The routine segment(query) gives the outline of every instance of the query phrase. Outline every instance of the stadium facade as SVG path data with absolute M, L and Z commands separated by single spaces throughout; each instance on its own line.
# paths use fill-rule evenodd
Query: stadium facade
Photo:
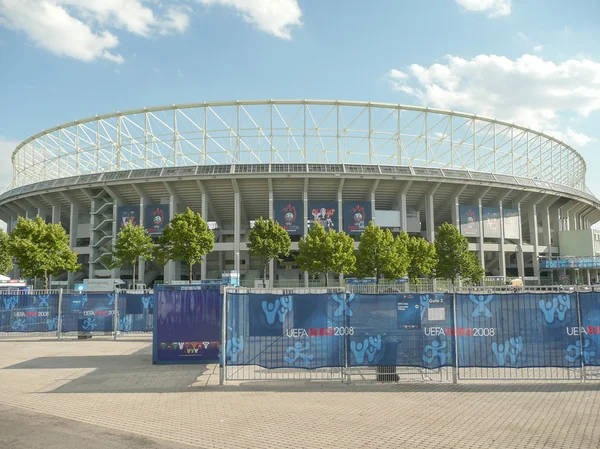
M 600 201 L 585 187 L 586 163 L 576 150 L 549 135 L 517 125 L 470 114 L 393 104 L 341 101 L 267 100 L 189 104 L 114 113 L 68 123 L 39 133 L 20 144 L 13 153 L 13 183 L 0 197 L 0 216 L 11 230 L 19 216 L 32 217 L 39 215 L 49 221 L 62 223 L 70 235 L 72 248 L 80 254 L 83 272 L 69 275 L 70 284 L 87 277 L 131 277 L 130 269 L 109 270 L 100 259 L 109 250 L 121 225 L 128 220 L 144 226 L 154 235 L 158 235 L 170 218 L 189 207 L 202 214 L 216 232 L 216 247 L 194 274 L 195 279 L 218 279 L 224 270 L 238 270 L 244 285 L 261 276 L 259 261 L 249 257 L 245 243 L 255 217 L 275 217 L 292 236 L 292 252 L 314 219 L 331 228 L 342 229 L 357 238 L 370 219 L 380 226 L 433 240 L 437 226 L 445 222 L 454 223 L 469 240 L 470 249 L 477 252 L 489 276 L 545 278 L 548 274 L 570 276 L 573 263 L 556 272 L 546 271 L 546 259 L 565 260 L 570 256 L 594 256 L 600 252 L 598 237 L 590 227 L 600 219 Z M 185 279 L 188 270 L 178 261 L 163 267 L 148 261 L 142 269 L 144 283 Z M 290 260 L 272 264 L 269 271 L 275 285 L 298 285 L 309 280 Z M 594 263 L 586 268 L 587 281 L 597 275 Z

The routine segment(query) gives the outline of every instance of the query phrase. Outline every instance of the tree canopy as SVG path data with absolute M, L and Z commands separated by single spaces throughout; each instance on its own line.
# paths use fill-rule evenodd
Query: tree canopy
M 361 277 L 376 277 L 378 283 L 381 276 L 390 279 L 398 279 L 405 275 L 409 264 L 408 251 L 408 234 L 403 231 L 395 238 L 389 229 L 383 230 L 371 222 L 370 222 L 361 236 L 358 250 L 358 254 L 356 267 L 357 275 Z
M 10 232 L 7 246 L 10 255 L 16 259 L 22 274 L 26 277 L 43 277 L 45 282 L 45 289 L 49 289 L 49 276 L 58 274 L 63 271 L 74 272 L 80 269 L 81 265 L 77 263 L 78 254 L 70 249 L 68 235 L 61 224 L 47 224 L 39 215 L 35 220 L 19 217 L 17 224 L 14 229 Z
M 474 283 L 480 283 L 483 277 L 484 271 L 479 260 L 475 254 L 469 251 L 467 238 L 460 234 L 459 230 L 454 225 L 447 223 L 443 223 L 439 228 L 436 234 L 435 245 L 438 258 L 438 263 L 436 267 L 436 277 L 449 280 L 454 284 L 456 280 L 460 279 L 469 280 Z
M 256 257 L 260 258 L 263 271 L 263 286 L 266 287 L 267 267 L 270 261 L 276 258 L 278 259 L 282 256 L 290 256 L 291 240 L 287 231 L 271 218 L 266 220 L 261 217 L 255 221 L 253 229 L 250 232 L 248 238 L 249 242 L 247 245 L 250 255 Z
M 4 231 L 0 229 L 0 274 L 5 274 L 9 272 L 13 267 L 12 258 L 9 252 L 9 248 L 8 243 L 9 237 Z
M 161 263 L 171 260 L 181 260 L 186 262 L 189 268 L 188 279 L 191 284 L 193 276 L 193 266 L 197 263 L 201 263 L 204 256 L 213 250 L 214 246 L 214 233 L 209 228 L 207 223 L 200 215 L 187 208 L 185 213 L 175 214 L 173 218 L 165 228 L 158 240 L 159 247 L 158 254 L 158 258 Z
M 131 263 L 133 270 L 132 282 L 135 286 L 136 280 L 136 268 L 140 259 L 147 260 L 152 260 L 154 257 L 154 244 L 152 238 L 144 227 L 140 226 L 135 226 L 129 222 L 118 233 L 116 239 L 115 246 L 109 255 L 102 260 L 110 268 L 120 268 L 127 263 Z
M 408 277 L 411 283 L 415 283 L 421 275 L 429 276 L 434 272 L 438 261 L 435 244 L 424 239 L 424 238 L 414 236 L 409 238 L 407 248 L 409 263 L 407 271 Z
M 317 222 L 311 228 L 308 234 L 305 238 L 301 238 L 298 244 L 299 248 L 299 253 L 295 260 L 300 268 L 312 275 L 317 274 L 324 274 L 327 287 L 329 285 L 328 272 L 332 271 L 342 274 L 349 273 L 353 271 L 355 267 L 356 257 L 354 253 L 354 242 L 352 238 L 343 232 L 337 232 L 333 230 L 326 231 L 322 225 Z

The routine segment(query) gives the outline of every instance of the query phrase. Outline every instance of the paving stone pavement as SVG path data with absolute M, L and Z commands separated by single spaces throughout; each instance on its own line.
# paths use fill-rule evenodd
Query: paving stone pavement
M 343 385 L 336 381 L 243 383 L 222 387 L 218 385 L 218 367 L 211 365 L 153 366 L 151 362 L 151 344 L 148 338 L 126 338 L 115 341 L 94 338 L 88 341 L 39 339 L 0 339 L 0 404 L 97 426 L 110 436 L 112 432 L 128 432 L 152 441 L 168 440 L 167 447 L 236 448 L 319 448 L 323 447 L 356 448 L 600 448 L 600 382 L 520 383 L 467 382 L 456 385 L 436 383 L 374 384 Z

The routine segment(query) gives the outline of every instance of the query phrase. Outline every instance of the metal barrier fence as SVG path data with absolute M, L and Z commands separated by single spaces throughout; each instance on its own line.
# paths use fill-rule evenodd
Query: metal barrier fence
M 599 378 L 600 356 L 600 292 L 565 291 L 524 293 L 489 293 L 482 290 L 470 293 L 403 293 L 385 288 L 378 293 L 358 293 L 354 287 L 349 288 L 285 289 L 225 288 L 222 345 L 222 381 L 259 380 L 331 380 L 349 382 L 372 381 L 445 381 L 503 379 L 532 380 L 586 380 Z
M 136 333 L 152 333 L 153 295 L 149 292 L 100 292 L 68 293 L 62 290 L 15 292 L 0 292 L 0 336 L 30 335 L 45 336 L 55 335 L 59 338 L 66 335 L 88 336 L 95 335 L 112 335 L 115 339 L 119 334 Z

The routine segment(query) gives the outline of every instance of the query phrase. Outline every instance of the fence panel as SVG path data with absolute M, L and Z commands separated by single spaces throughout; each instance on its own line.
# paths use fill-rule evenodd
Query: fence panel
M 569 347 L 568 351 L 571 357 L 579 357 L 583 359 L 585 372 L 584 377 L 588 379 L 600 379 L 600 292 L 590 292 L 588 293 L 580 293 L 579 297 L 581 324 L 580 333 L 581 337 L 580 341 L 575 341 L 575 344 Z
M 119 312 L 119 332 L 126 333 L 152 333 L 153 329 L 154 297 L 153 293 L 147 292 L 119 292 L 118 308 Z
M 348 325 L 350 330 L 347 348 L 349 369 L 347 374 L 352 381 L 429 380 L 450 380 L 455 361 L 453 306 L 453 296 L 441 293 L 371 294 L 359 294 L 349 293 L 347 300 Z
M 54 291 L 32 292 L 28 293 L 14 291 L 16 292 L 0 292 L 0 335 L 6 336 L 16 334 L 22 335 L 27 334 L 49 335 L 56 334 L 58 326 L 58 322 L 59 292 Z
M 270 293 L 240 289 L 228 289 L 226 295 L 227 300 L 226 319 L 226 380 L 315 379 L 341 380 L 345 363 L 344 343 L 347 332 L 345 324 L 345 294 L 319 289 L 309 293 L 308 289 L 280 290 L 271 290 Z
M 568 348 L 579 340 L 579 323 L 576 293 L 535 294 L 523 293 L 521 294 L 458 294 L 456 302 L 459 376 L 464 379 L 516 378 L 525 379 L 568 379 L 581 377 L 581 361 L 568 354 Z

